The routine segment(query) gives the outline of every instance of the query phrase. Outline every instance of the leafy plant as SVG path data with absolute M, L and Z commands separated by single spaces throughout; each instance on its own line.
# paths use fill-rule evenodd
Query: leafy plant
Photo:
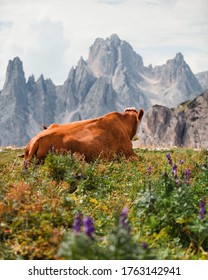
M 165 167 L 165 171 L 155 185 L 154 188 L 146 188 L 140 191 L 138 197 L 135 201 L 134 204 L 138 211 L 138 215 L 140 219 L 140 225 L 143 226 L 145 231 L 149 230 L 151 234 L 157 233 L 160 234 L 163 229 L 174 238 L 179 238 L 183 244 L 189 244 L 189 239 L 185 230 L 184 230 L 190 222 L 195 219 L 196 213 L 196 206 L 198 199 L 195 189 L 189 185 L 190 177 L 191 173 L 189 169 L 179 173 L 177 165 L 173 163 L 170 154 L 167 154 L 168 165 L 172 168 Z M 179 164 L 184 164 L 181 160 Z
M 155 259 L 156 257 L 153 252 L 149 247 L 148 249 L 148 244 L 144 242 L 138 243 L 138 241 L 132 236 L 130 227 L 129 222 L 127 217 L 128 209 L 124 208 L 121 214 L 119 224 L 112 229 L 106 237 L 102 239 L 98 238 L 95 234 L 95 230 L 93 220 L 89 217 L 85 217 L 82 222 L 82 215 L 79 213 L 75 219 L 73 228 L 74 232 L 70 231 L 66 234 L 64 240 L 61 244 L 59 248 L 58 254 L 61 258 L 68 259 L 110 259 L 114 260 L 127 259 Z M 84 229 L 82 232 L 82 223 L 84 225 Z
M 136 150 L 138 161 L 130 162 L 121 157 L 109 162 L 99 159 L 91 163 L 87 163 L 71 154 L 57 154 L 52 151 L 45 160 L 44 164 L 36 165 L 35 161 L 29 164 L 24 163 L 19 156 L 24 151 L 21 149 L 2 148 L 0 154 L 0 259 L 152 259 L 156 257 L 160 259 L 208 259 L 207 236 L 207 206 L 208 180 L 207 150 L 198 151 L 189 149 L 154 150 L 142 149 Z M 82 222 L 79 233 L 75 234 L 74 221 L 78 214 L 82 213 Z M 129 208 L 127 218 L 127 209 L 125 205 Z M 86 230 L 87 220 L 89 224 Z

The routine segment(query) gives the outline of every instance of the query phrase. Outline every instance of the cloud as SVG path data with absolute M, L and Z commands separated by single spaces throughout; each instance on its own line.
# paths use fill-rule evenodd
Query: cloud
M 34 33 L 35 39 L 35 44 L 25 51 L 24 58 L 25 56 L 26 61 L 30 61 L 30 63 L 27 67 L 28 72 L 35 75 L 36 77 L 43 73 L 46 78 L 50 78 L 53 80 L 63 82 L 63 77 L 65 73 L 67 64 L 65 60 L 65 53 L 70 46 L 70 42 L 64 37 L 63 26 L 61 22 L 53 22 L 48 19 L 45 19 L 40 21 L 32 23 L 30 30 Z M 41 68 L 39 67 L 41 63 Z
M 1 31 L 7 29 L 11 28 L 12 26 L 12 22 L 10 21 L 1 21 L 0 19 L 0 29 Z
M 127 0 L 98 0 L 98 2 L 112 5 L 116 5 L 121 3 Z
M 208 26 L 207 12 L 208 8 L 208 0 L 139 0 L 81 0 L 77 1 L 71 0 L 13 0 L 7 1 L 1 0 L 0 20 L 0 43 L 0 88 L 2 87 L 5 76 L 6 67 L 9 60 L 18 55 L 23 62 L 26 75 L 35 74 L 36 78 L 42 73 L 46 77 L 50 77 L 56 84 L 63 83 L 66 78 L 71 67 L 76 65 L 81 55 L 87 60 L 89 48 L 97 37 L 106 38 L 116 32 L 120 38 L 129 42 L 137 53 L 143 56 L 145 65 L 151 64 L 155 65 L 164 63 L 178 52 L 182 52 L 191 69 L 195 72 L 208 70 L 208 38 L 207 34 Z

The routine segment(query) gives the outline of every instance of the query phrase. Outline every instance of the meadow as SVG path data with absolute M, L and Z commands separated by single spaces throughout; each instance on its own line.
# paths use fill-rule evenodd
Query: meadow
M 0 259 L 24 259 L 28 260 L 37 259 L 110 259 L 125 259 L 198 260 L 208 259 L 208 214 L 206 213 L 208 196 L 208 150 L 196 150 L 181 148 L 161 150 L 135 149 L 139 161 L 127 161 L 121 156 L 109 162 L 98 159 L 90 164 L 76 158 L 72 155 L 58 155 L 52 152 L 47 157 L 44 164 L 38 165 L 34 162 L 28 165 L 18 156 L 23 153 L 23 149 L 1 148 L 0 155 Z

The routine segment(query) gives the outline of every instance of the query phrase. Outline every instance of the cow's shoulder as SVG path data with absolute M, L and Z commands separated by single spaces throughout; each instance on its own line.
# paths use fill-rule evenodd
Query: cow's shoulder
M 112 123 L 118 120 L 121 120 L 122 118 L 122 114 L 118 112 L 112 112 L 107 114 L 103 116 L 101 116 L 101 117 L 97 119 L 99 123 L 100 122 L 102 121 L 105 122 L 112 122 Z

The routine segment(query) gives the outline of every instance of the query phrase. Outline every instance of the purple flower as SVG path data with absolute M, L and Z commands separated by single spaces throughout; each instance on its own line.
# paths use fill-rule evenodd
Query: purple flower
M 191 173 L 190 169 L 184 171 L 185 182 L 188 183 L 189 183 L 190 175 Z
M 87 216 L 88 217 L 85 217 L 83 221 L 84 225 L 84 230 L 86 235 L 93 239 L 93 236 L 95 229 L 93 221 L 91 217 Z
M 172 176 L 176 177 L 177 175 L 177 165 L 175 163 L 172 168 Z
M 83 223 L 82 219 L 82 215 L 80 212 L 75 218 L 74 220 L 73 229 L 75 235 L 76 235 L 81 231 L 81 227 Z
M 183 158 L 182 160 L 181 158 L 179 161 L 179 164 L 183 164 L 184 162 Z
M 199 209 L 200 207 L 199 212 L 199 219 L 204 219 L 206 214 L 206 201 L 205 197 L 203 197 L 199 204 Z
M 124 207 L 121 213 L 120 218 L 120 224 L 124 229 L 128 229 L 129 231 L 129 223 L 127 215 L 128 217 L 128 208 L 126 207 Z
M 149 175 L 152 170 L 152 166 L 148 166 L 147 171 L 149 173 Z
M 28 164 L 26 160 L 25 160 L 23 164 L 23 169 L 26 170 L 28 169 Z
M 178 178 L 176 178 L 175 181 L 176 185 L 179 185 L 180 182 Z
M 148 243 L 147 243 L 143 241 L 142 243 L 141 241 L 141 247 L 145 250 L 149 249 L 148 248 Z
M 172 160 L 169 152 L 166 156 L 166 157 L 168 161 L 168 165 L 169 163 L 172 167 Z

